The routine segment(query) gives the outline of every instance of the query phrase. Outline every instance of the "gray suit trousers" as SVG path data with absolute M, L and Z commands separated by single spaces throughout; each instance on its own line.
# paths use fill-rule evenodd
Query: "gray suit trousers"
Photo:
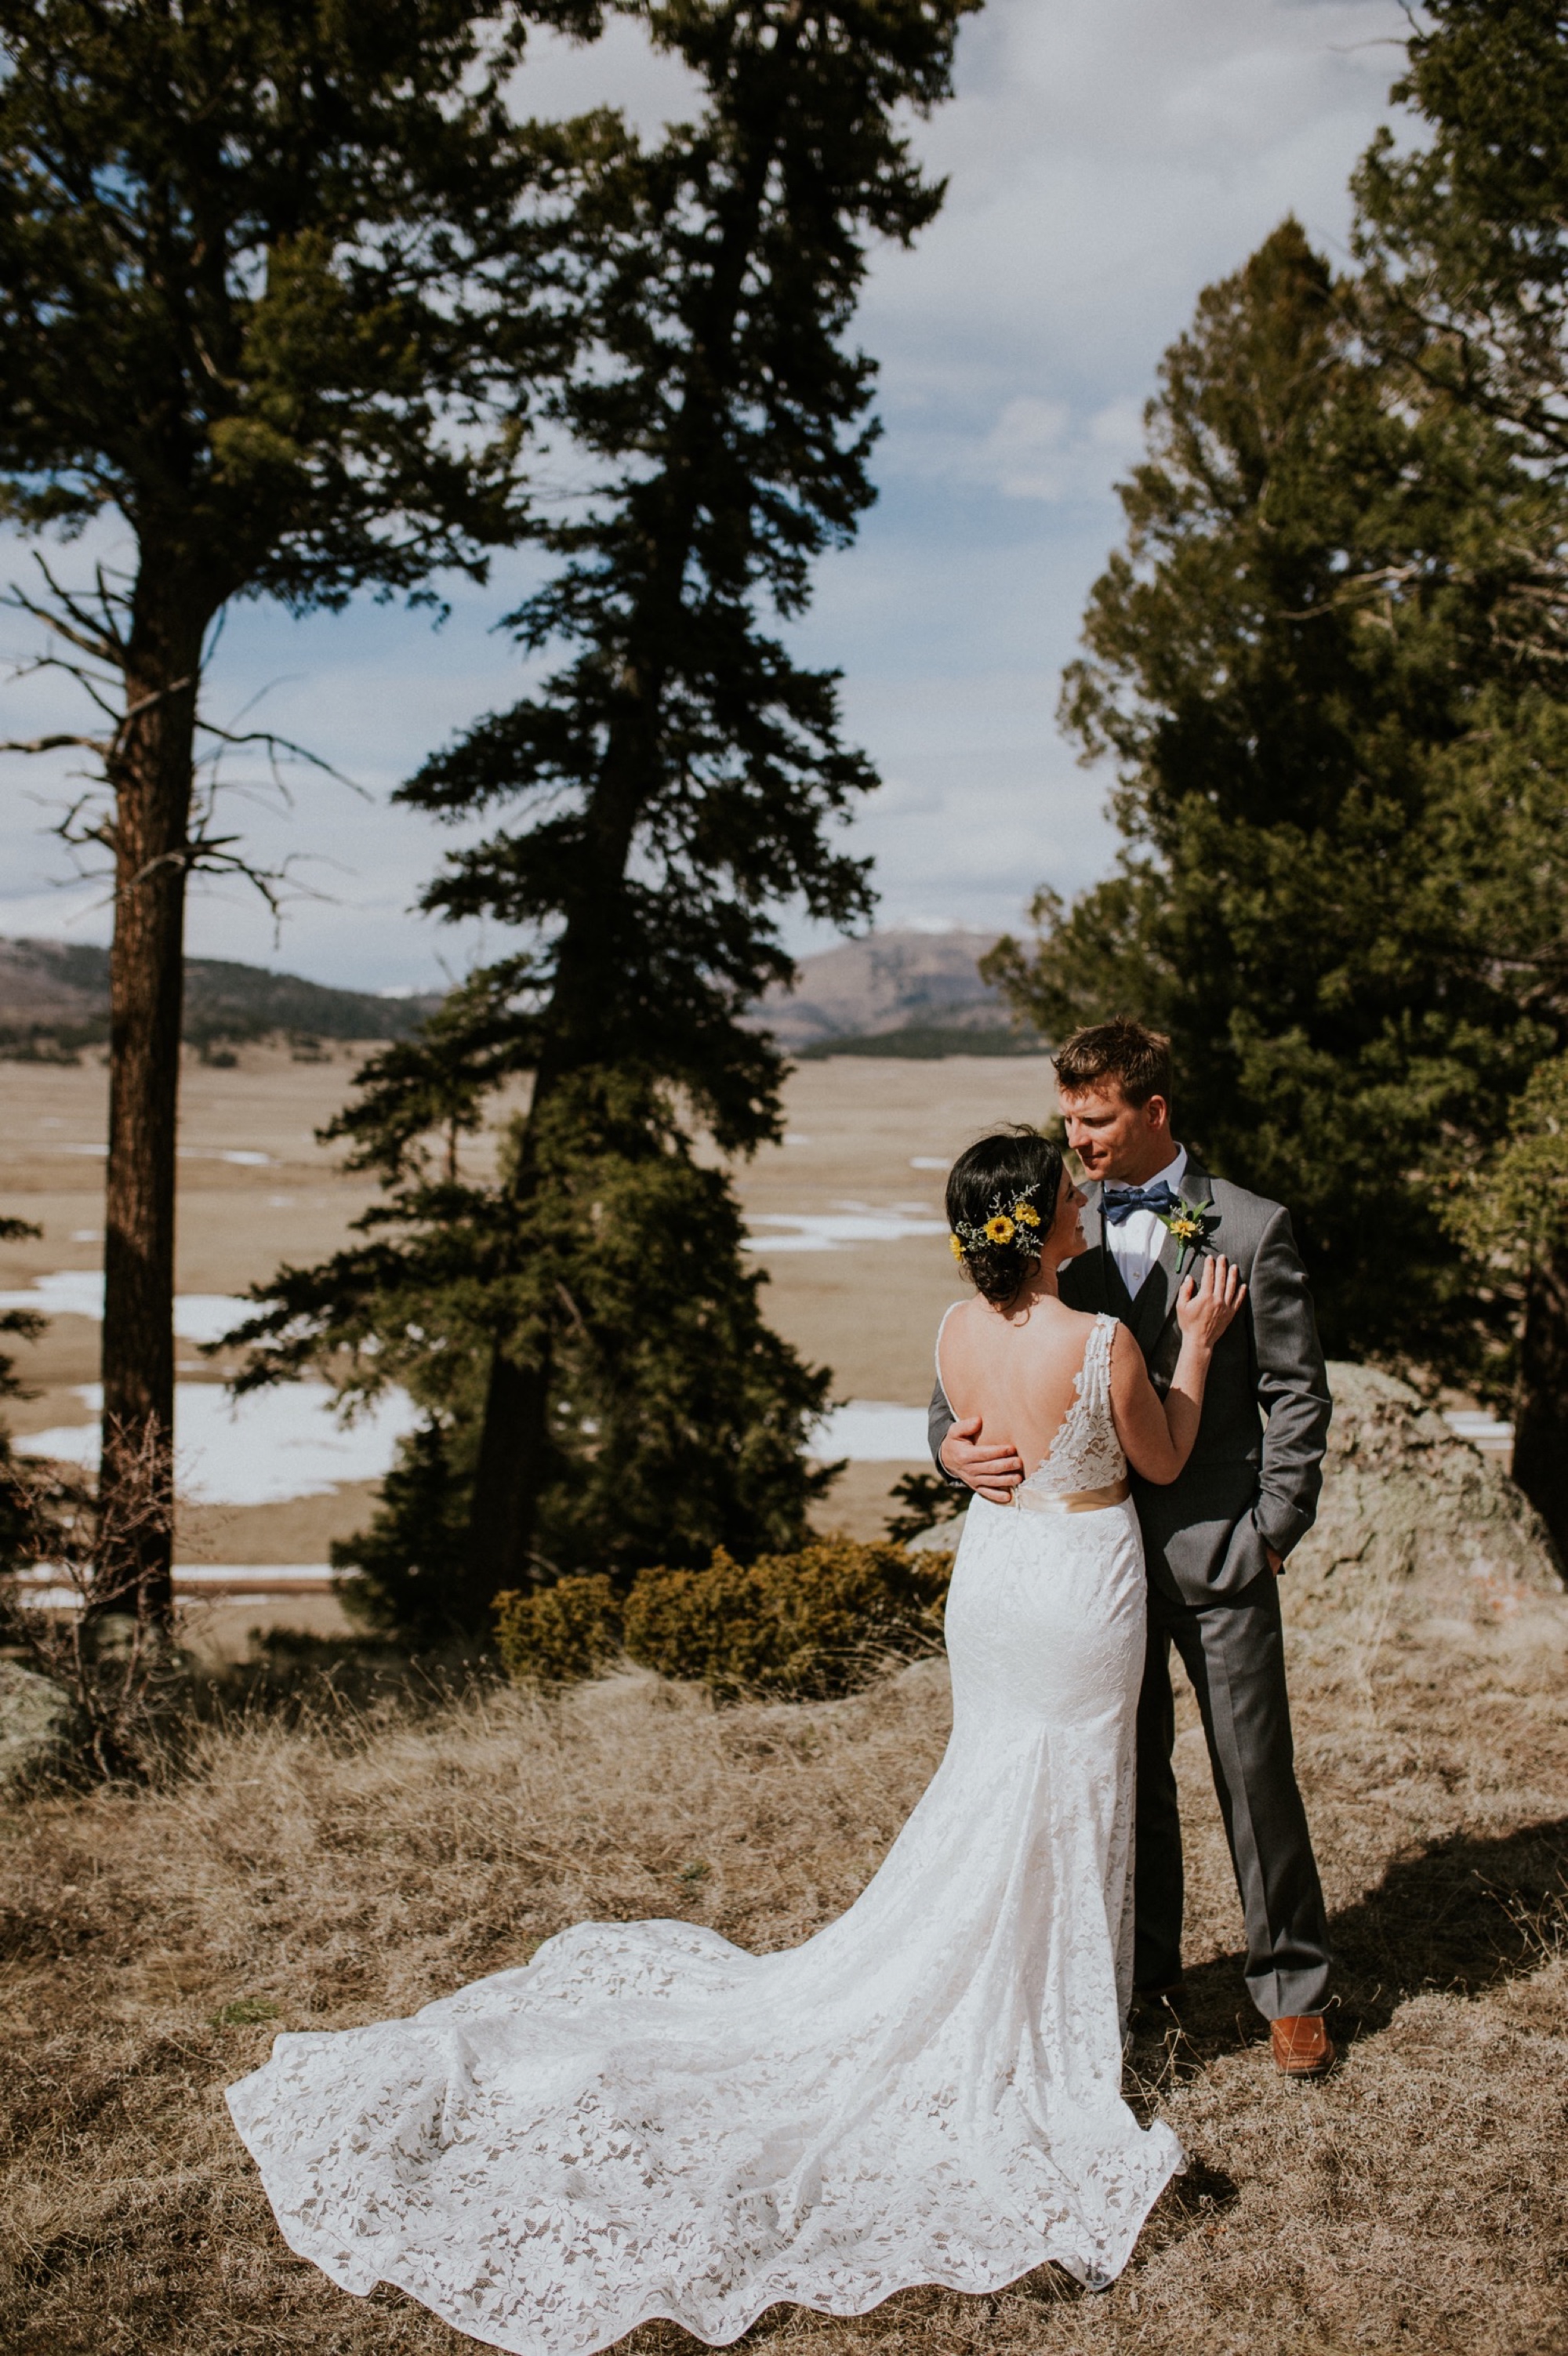
M 1243 1590 L 1193 1605 L 1150 1585 L 1147 1655 L 1137 1723 L 1134 1981 L 1143 1989 L 1168 1987 L 1180 1977 L 1184 1883 L 1181 1830 L 1172 1762 L 1176 1719 L 1169 1654 L 1175 1645 L 1197 1698 L 1245 1922 L 1245 1980 L 1253 2003 L 1266 2019 L 1321 2012 L 1327 1995 L 1330 1962 L 1326 1912 L 1294 1771 L 1277 1580 L 1267 1571 Z

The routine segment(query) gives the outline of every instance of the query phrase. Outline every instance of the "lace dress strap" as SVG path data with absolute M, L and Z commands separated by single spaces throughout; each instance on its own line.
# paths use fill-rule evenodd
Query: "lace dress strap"
M 1079 1396 L 1089 1415 L 1103 1424 L 1112 1420 L 1110 1381 L 1112 1354 L 1118 1320 L 1107 1312 L 1098 1312 L 1085 1349 Z
M 952 1408 L 950 1398 L 947 1393 L 941 1372 L 940 1353 L 942 1334 L 949 1321 L 956 1310 L 965 1304 L 961 1301 L 950 1303 L 940 1322 L 933 1352 L 935 1371 L 937 1385 L 950 1411 L 956 1413 Z

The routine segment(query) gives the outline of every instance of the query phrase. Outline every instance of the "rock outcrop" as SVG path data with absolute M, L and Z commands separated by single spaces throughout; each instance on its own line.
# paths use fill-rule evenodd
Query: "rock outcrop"
M 1289 1619 L 1303 1628 L 1372 1601 L 1395 1619 L 1493 1628 L 1544 1617 L 1560 1623 L 1568 1609 L 1562 1569 L 1540 1518 L 1498 1462 L 1461 1437 L 1405 1383 L 1372 1368 L 1337 1362 L 1329 1370 L 1335 1407 L 1318 1521 L 1290 1559 L 1284 1590 Z M 955 1550 L 962 1519 L 929 1530 L 913 1543 L 922 1550 Z
M 78 1713 L 70 1695 L 59 1685 L 15 1663 L 0 1659 L 0 1794 L 15 1791 L 62 1763 L 72 1748 L 78 1730 Z
M 1539 1516 L 1499 1465 L 1458 1435 L 1406 1384 L 1371 1368 L 1338 1362 L 1329 1368 L 1336 1406 L 1317 1523 L 1290 1559 L 1287 1587 L 1293 1621 L 1305 1625 L 1375 1588 L 1399 1618 L 1410 1608 L 1430 1625 L 1434 1618 L 1495 1627 L 1544 1611 L 1558 1619 L 1565 1592 L 1562 1569 Z

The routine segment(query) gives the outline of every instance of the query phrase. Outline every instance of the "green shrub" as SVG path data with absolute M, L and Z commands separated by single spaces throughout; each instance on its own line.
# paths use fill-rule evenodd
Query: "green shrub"
M 504 1667 L 514 1683 L 561 1684 L 592 1676 L 620 1650 L 621 1612 L 610 1579 L 603 1574 L 575 1574 L 564 1577 L 552 1586 L 525 1592 L 508 1591 L 496 1598 L 497 1642 Z
M 720 1548 L 705 1570 L 655 1569 L 639 1573 L 622 1601 L 604 1576 L 574 1576 L 530 1595 L 507 1595 L 499 1605 L 499 1645 L 509 1674 L 518 1682 L 559 1683 L 594 1674 L 618 1652 L 671 1677 L 699 1681 L 725 1698 L 746 1693 L 818 1699 L 855 1690 L 892 1657 L 910 1658 L 937 1649 L 950 1563 L 948 1557 L 836 1539 L 743 1566 Z

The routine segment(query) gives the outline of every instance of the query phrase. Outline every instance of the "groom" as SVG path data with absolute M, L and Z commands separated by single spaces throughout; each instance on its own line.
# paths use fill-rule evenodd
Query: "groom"
M 1165 1221 L 1197 1210 L 1205 1248 L 1235 1262 L 1249 1288 L 1246 1307 L 1215 1349 L 1197 1443 L 1184 1473 L 1168 1487 L 1132 1481 L 1148 1563 L 1148 1653 L 1138 1711 L 1134 1982 L 1146 2003 L 1180 1995 L 1183 1866 L 1173 1754 L 1176 1727 L 1169 1654 L 1175 1645 L 1197 1695 L 1245 1917 L 1248 1990 L 1271 2026 L 1273 2060 L 1289 2076 L 1316 2076 L 1335 2059 L 1322 2017 L 1330 1970 L 1325 1906 L 1294 1767 L 1277 1580 L 1285 1558 L 1314 1522 L 1331 1406 L 1309 1290 L 1284 1208 L 1208 1174 L 1171 1135 L 1169 1042 L 1129 1019 L 1080 1029 L 1054 1057 L 1068 1140 L 1090 1180 L 1083 1226 L 1089 1249 L 1060 1267 L 1060 1296 L 1073 1309 L 1111 1312 L 1131 1329 L 1163 1396 L 1180 1348 L 1175 1312 L 1182 1247 Z M 943 1472 L 996 1504 L 1006 1504 L 1025 1470 L 1010 1441 L 954 1419 L 938 1385 L 929 1416 L 933 1455 Z

